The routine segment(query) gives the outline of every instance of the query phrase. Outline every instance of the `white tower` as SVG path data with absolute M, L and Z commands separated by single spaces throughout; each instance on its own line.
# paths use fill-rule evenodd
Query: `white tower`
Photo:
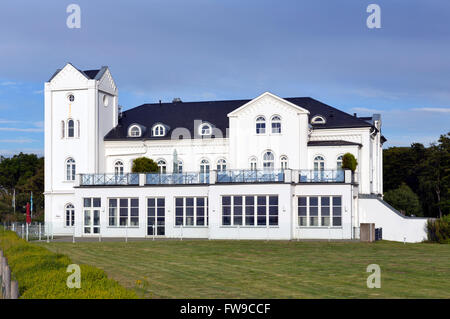
M 111 129 L 117 125 L 118 117 L 118 90 L 107 66 L 97 70 L 81 71 L 68 62 L 62 69 L 57 71 L 45 85 L 45 202 L 46 222 L 52 221 L 53 233 L 65 233 L 70 222 L 66 224 L 65 215 L 66 206 L 75 205 L 70 199 L 75 181 L 75 174 L 84 173 L 101 173 L 105 172 L 104 147 L 103 138 Z

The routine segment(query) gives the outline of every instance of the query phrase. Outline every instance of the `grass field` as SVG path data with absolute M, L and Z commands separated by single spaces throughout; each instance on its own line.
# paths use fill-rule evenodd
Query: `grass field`
M 66 254 L 75 262 L 89 264 L 104 269 L 109 276 L 129 288 L 135 288 L 139 295 L 146 298 L 450 298 L 450 245 L 428 244 L 406 244 L 390 242 L 364 243 L 350 242 L 226 241 L 189 241 L 152 241 L 130 242 L 38 243 L 53 251 Z M 365 271 L 369 264 L 378 264 L 381 268 L 381 289 L 368 289 L 366 285 L 367 278 L 370 274 Z

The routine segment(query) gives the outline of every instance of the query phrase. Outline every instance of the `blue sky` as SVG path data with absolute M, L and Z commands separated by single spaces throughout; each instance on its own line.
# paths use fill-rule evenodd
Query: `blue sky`
M 56 69 L 70 62 L 80 69 L 95 69 L 108 64 L 119 88 L 119 102 L 126 109 L 148 102 L 168 101 L 180 96 L 184 101 L 253 98 L 266 91 L 285 97 L 310 96 L 350 113 L 361 115 L 382 114 L 383 133 L 388 139 L 386 146 L 404 146 L 414 142 L 431 143 L 450 129 L 450 0 L 421 1 L 415 0 L 402 1 L 318 0 L 312 1 L 222 0 L 80 1 L 45 1 L 2 0 L 0 4 L 0 155 L 10 155 L 19 151 L 43 153 L 43 86 Z M 71 2 L 81 6 L 81 29 L 68 29 L 66 8 Z M 381 29 L 368 29 L 366 8 L 371 2 L 381 6 Z

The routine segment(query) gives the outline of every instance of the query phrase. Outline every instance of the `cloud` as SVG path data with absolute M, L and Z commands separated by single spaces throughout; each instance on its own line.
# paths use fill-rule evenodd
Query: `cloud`
M 427 107 L 424 107 L 420 108 L 414 108 L 410 110 L 415 111 L 430 112 L 441 113 L 450 113 L 450 108 L 439 108 Z
M 42 132 L 45 130 L 42 128 L 25 128 L 7 127 L 0 127 L 0 131 L 18 132 Z
M 351 110 L 355 112 L 368 113 L 381 113 L 385 112 L 385 111 L 377 109 L 366 108 L 362 107 L 355 107 L 351 109 Z
M 1 86 L 14 86 L 20 83 L 9 81 L 4 81 L 0 83 Z
M 36 142 L 36 140 L 23 138 L 24 139 L 17 138 L 19 139 L 0 139 L 0 143 L 15 143 L 20 144 L 31 143 Z
M 16 124 L 21 122 L 19 121 L 13 120 L 1 119 L 0 120 L 0 124 Z

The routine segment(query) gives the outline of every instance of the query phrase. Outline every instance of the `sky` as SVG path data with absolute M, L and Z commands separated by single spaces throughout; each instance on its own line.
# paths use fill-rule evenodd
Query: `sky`
M 56 70 L 70 62 L 82 71 L 108 65 L 119 89 L 119 103 L 125 110 L 146 103 L 171 100 L 177 96 L 186 101 L 237 99 L 251 99 L 267 91 L 283 97 L 309 96 L 349 113 L 367 117 L 377 112 L 382 115 L 382 133 L 387 139 L 385 147 L 410 145 L 413 141 L 429 145 L 450 129 L 450 1 L 446 0 L 370 0 L 317 0 L 313 1 L 289 0 L 130 0 L 124 1 L 0 0 L 0 155 L 10 156 L 21 151 L 43 154 L 44 144 L 44 84 Z M 366 22 L 369 15 L 366 10 L 370 3 L 377 3 L 381 10 L 381 28 L 368 28 Z M 79 5 L 81 12 L 81 28 L 68 28 L 66 22 L 69 15 L 66 10 L 71 3 Z

